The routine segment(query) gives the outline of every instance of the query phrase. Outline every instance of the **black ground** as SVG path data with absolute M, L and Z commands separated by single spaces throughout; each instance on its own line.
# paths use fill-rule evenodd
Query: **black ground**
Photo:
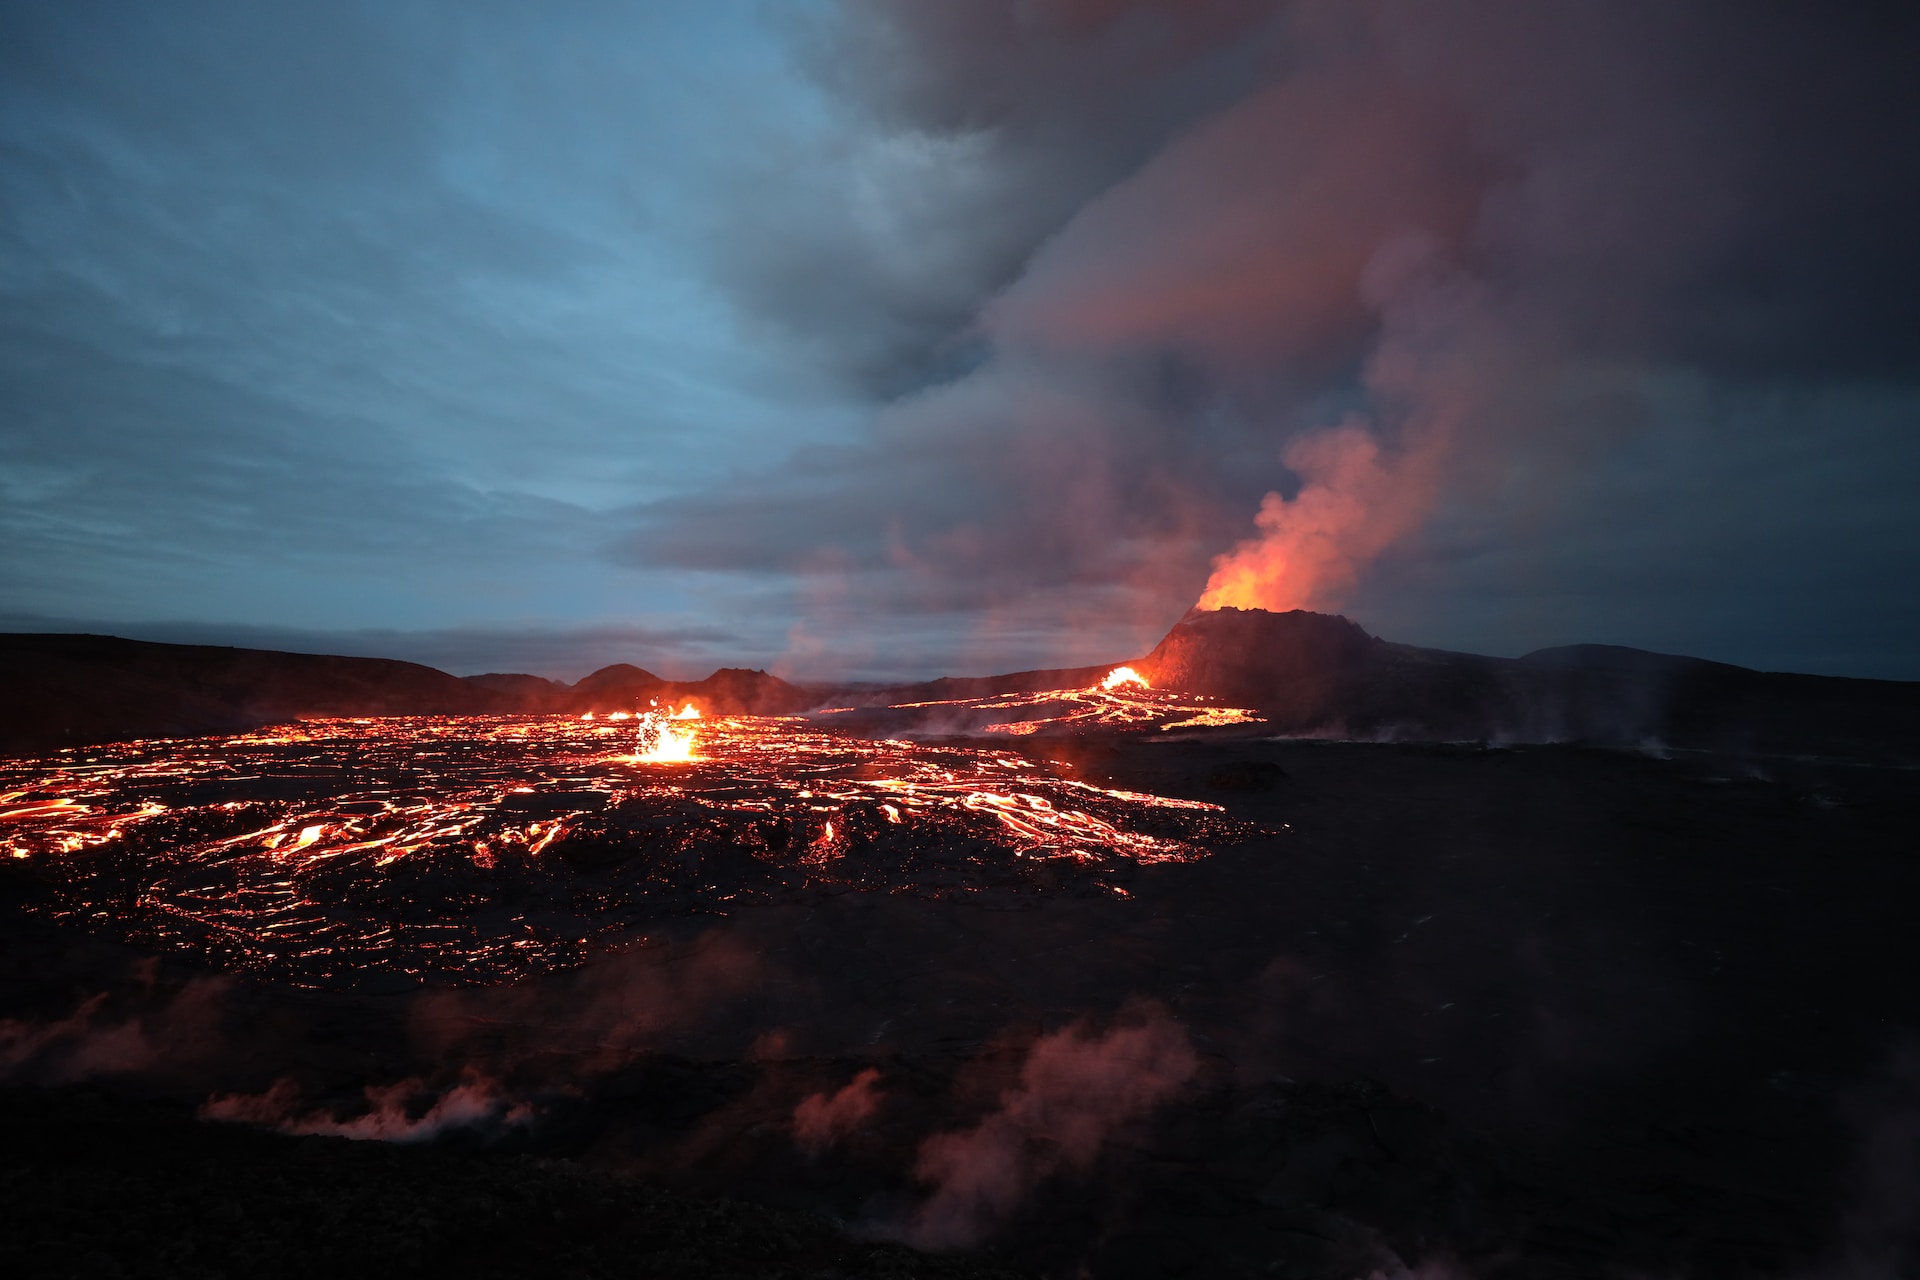
M 36 887 L 12 875 L 0 984 L 14 1082 L 4 1105 L 8 1274 L 261 1275 L 312 1256 L 334 1272 L 376 1255 L 488 1274 L 938 1274 L 934 1263 L 848 1243 L 815 1224 L 687 1195 L 814 1212 L 869 1233 L 899 1226 L 926 1194 L 911 1170 L 926 1136 L 971 1125 L 1015 1085 L 1032 1040 L 1086 1018 L 1089 1034 L 1163 1011 L 1191 1036 L 1199 1066 L 1163 1105 L 1112 1127 L 1088 1168 L 1052 1160 L 970 1258 L 1048 1275 L 1362 1276 L 1401 1265 L 1475 1276 L 1905 1276 L 1920 1265 L 1920 928 L 1920 791 L 1911 770 L 1777 758 L 1347 744 L 1148 742 L 1040 746 L 1120 785 L 1218 800 L 1273 833 L 1193 865 L 1141 868 L 1124 898 L 1062 890 L 984 906 L 860 892 L 685 921 L 632 953 L 529 987 L 412 997 L 318 996 L 258 985 L 211 988 L 173 960 L 158 964 L 22 914 Z M 308 1109 L 362 1110 L 361 1089 L 418 1077 L 423 1105 L 473 1070 L 540 1111 L 531 1125 L 463 1131 L 426 1148 L 271 1137 L 185 1118 L 214 1091 L 260 1092 L 287 1076 Z M 810 1158 L 793 1141 L 795 1103 L 877 1069 L 880 1105 L 836 1146 Z

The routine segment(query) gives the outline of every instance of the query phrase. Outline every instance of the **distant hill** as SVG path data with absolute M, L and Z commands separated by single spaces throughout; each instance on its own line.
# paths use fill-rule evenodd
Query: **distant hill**
M 627 691 L 654 690 L 669 683 L 662 678 L 642 668 L 624 662 L 599 669 L 578 681 L 565 691 L 571 697 L 625 696 Z
M 422 665 L 392 660 L 303 654 L 212 646 L 166 644 L 84 634 L 0 634 L 0 753 L 35 753 L 106 741 L 240 732 L 283 721 L 307 717 L 439 714 L 557 713 L 647 709 L 650 700 L 681 707 L 688 701 L 715 713 L 787 714 L 808 708 L 815 696 L 764 672 L 725 668 L 698 682 L 670 682 L 626 663 L 603 669 L 572 686 L 526 674 L 494 673 L 462 678 Z
M 1278 732 L 1422 740 L 1561 741 L 1634 745 L 1644 743 L 1731 751 L 1855 755 L 1920 755 L 1920 684 L 1752 671 L 1732 665 L 1613 646 L 1584 645 L 1541 650 L 1513 660 L 1402 645 L 1378 639 L 1344 617 L 1311 613 L 1224 609 L 1190 613 L 1145 657 L 1132 664 L 1157 686 L 1205 694 L 1261 710 Z
M 571 689 L 566 683 L 526 674 L 511 673 L 488 673 L 460 678 L 463 684 L 499 695 L 512 710 L 534 713 L 548 710 Z
M 1920 758 L 1920 684 L 1762 672 L 1719 663 L 1611 646 L 1569 646 L 1506 659 L 1409 646 L 1378 639 L 1344 616 L 1224 609 L 1189 613 L 1148 655 L 1130 662 L 1158 688 L 1189 691 L 1260 710 L 1268 732 L 1427 741 L 1578 742 L 1899 759 Z M 725 668 L 700 681 L 675 682 L 628 663 L 602 668 L 572 685 L 524 674 L 496 673 L 462 678 L 409 662 L 145 642 L 91 635 L 0 635 L 0 751 L 18 753 L 137 737 L 229 733 L 300 717 L 352 715 L 633 712 L 688 703 L 717 714 L 796 714 L 818 705 L 829 690 L 798 687 L 760 670 Z M 828 700 L 872 707 L 1088 686 L 1115 663 L 841 691 Z
M 699 682 L 670 682 L 640 668 L 619 664 L 592 673 L 565 691 L 555 709 L 578 713 L 647 710 L 651 704 L 679 707 L 691 701 L 704 712 L 723 714 L 786 715 L 804 711 L 818 703 L 818 695 L 756 669 L 722 668 Z
M 510 702 L 503 694 L 426 666 L 392 660 L 300 654 L 211 646 L 165 644 L 91 635 L 59 634 L 0 634 L 0 751 L 21 752 L 146 736 L 181 736 L 236 732 L 279 721 L 310 716 L 474 713 L 503 710 Z

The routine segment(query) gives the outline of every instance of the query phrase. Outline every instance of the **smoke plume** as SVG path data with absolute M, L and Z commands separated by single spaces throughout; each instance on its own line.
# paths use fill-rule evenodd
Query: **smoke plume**
M 856 136 L 884 138 L 928 172 L 849 188 L 845 224 L 906 227 L 922 252 L 887 259 L 868 312 L 765 291 L 787 259 L 819 261 L 833 200 L 754 241 L 742 305 L 805 332 L 805 349 L 873 353 L 876 333 L 899 340 L 870 434 L 856 444 L 737 476 L 727 494 L 650 508 L 635 550 L 696 569 L 774 569 L 827 578 L 840 630 L 892 613 L 970 622 L 980 647 L 1031 652 L 1035 634 L 1071 632 L 1060 661 L 1155 637 L 1190 604 L 1325 608 L 1394 599 L 1383 579 L 1494 607 L 1540 580 L 1602 598 L 1723 590 L 1756 601 L 1776 592 L 1726 578 L 1730 562 L 1772 581 L 1815 552 L 1722 558 L 1717 577 L 1682 589 L 1673 548 L 1712 539 L 1762 539 L 1826 472 L 1792 463 L 1794 434 L 1821 432 L 1829 398 L 1867 378 L 1908 378 L 1882 357 L 1889 316 L 1911 334 L 1915 252 L 1885 218 L 1916 185 L 1886 129 L 1914 104 L 1888 56 L 1909 26 L 1887 12 L 1762 4 L 1486 0 L 1172 4 L 1154 0 L 965 0 L 930 8 L 845 0 L 811 47 Z M 1862 444 L 1812 451 L 1850 468 L 1880 446 Z M 1801 398 L 1799 416 L 1752 415 L 1787 393 Z M 1651 486 L 1670 482 L 1711 496 L 1667 502 Z M 1829 307 L 1843 280 L 1861 307 Z
M 1920 1044 L 1909 1035 L 1897 1046 L 1879 1073 L 1847 1101 L 1858 1143 L 1853 1174 L 1852 1200 L 1842 1217 L 1835 1254 L 1799 1280 L 1889 1280 L 1914 1273 L 1920 1265 Z
M 1198 607 L 1285 610 L 1300 609 L 1335 610 L 1363 566 L 1424 515 L 1424 504 L 1407 497 L 1399 466 L 1381 456 L 1380 445 L 1362 422 L 1350 421 L 1340 427 L 1296 438 L 1282 455 L 1287 466 L 1302 476 L 1303 487 L 1292 500 L 1269 491 L 1253 521 L 1260 532 L 1217 559 Z
M 0 1081 L 66 1084 L 106 1077 L 170 1071 L 217 1056 L 223 1045 L 221 1026 L 230 979 L 202 977 L 191 980 L 163 1001 L 154 1002 L 150 984 L 134 1002 L 148 1006 L 116 1012 L 116 1001 L 105 992 L 82 1000 L 70 1015 L 49 1021 L 28 1019 L 0 1019 Z
M 763 976 L 763 959 L 737 941 L 715 932 L 686 945 L 644 949 L 605 960 L 562 978 L 501 988 L 432 990 L 421 994 L 410 1007 L 410 1032 L 416 1048 L 432 1060 L 452 1065 L 482 1060 L 504 1075 L 526 1062 L 567 1058 L 572 1070 L 587 1076 L 615 1070 L 642 1054 L 715 1034 L 726 1051 L 737 1052 L 753 1034 L 747 1000 Z
M 411 1078 L 390 1085 L 365 1087 L 365 1110 L 342 1119 L 328 1109 L 304 1107 L 297 1082 L 283 1077 L 262 1095 L 216 1094 L 198 1110 L 202 1119 L 257 1126 L 296 1136 L 320 1135 L 399 1143 L 427 1142 L 455 1130 L 483 1130 L 495 1132 L 531 1124 L 537 1113 L 530 1103 L 512 1100 L 498 1081 L 469 1068 L 453 1086 L 437 1093 L 423 1079 Z
M 879 1110 L 881 1099 L 877 1087 L 881 1074 L 876 1068 L 863 1069 L 849 1084 L 831 1094 L 821 1093 L 810 1095 L 796 1106 L 793 1116 L 793 1128 L 796 1144 L 810 1155 L 818 1155 L 870 1120 Z
M 1011 1215 L 1036 1185 L 1060 1172 L 1089 1168 L 1110 1133 L 1167 1100 L 1197 1071 L 1198 1061 L 1184 1031 L 1160 1010 L 1149 1010 L 1140 1021 L 1098 1034 L 1080 1023 L 1036 1040 L 1023 1064 L 1018 1084 L 1000 1098 L 998 1109 L 969 1129 L 933 1135 L 919 1149 L 914 1176 L 933 1190 L 913 1215 L 904 1233 L 909 1242 L 924 1248 L 962 1247 L 978 1241 Z

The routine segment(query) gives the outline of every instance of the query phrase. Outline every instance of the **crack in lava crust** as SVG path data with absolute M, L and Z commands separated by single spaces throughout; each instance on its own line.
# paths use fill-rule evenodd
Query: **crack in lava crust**
M 1058 891 L 1126 895 L 1125 883 L 1143 863 L 1192 860 L 1255 832 L 1205 802 L 1097 788 L 1011 751 L 838 736 L 792 718 L 740 717 L 700 722 L 699 759 L 665 766 L 635 759 L 630 728 L 568 718 L 519 716 L 312 720 L 228 739 L 156 740 L 83 749 L 0 768 L 0 849 L 43 880 L 42 909 L 79 926 L 310 987 L 354 986 L 377 974 L 386 982 L 495 983 L 580 964 L 593 953 L 640 941 L 648 923 L 849 888 L 1016 904 L 1023 896 Z

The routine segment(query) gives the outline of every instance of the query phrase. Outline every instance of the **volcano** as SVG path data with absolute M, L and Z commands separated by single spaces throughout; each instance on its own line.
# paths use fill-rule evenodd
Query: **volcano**
M 1705 750 L 1879 757 L 1911 753 L 1920 739 L 1920 684 L 1759 672 L 1731 665 L 1616 646 L 1582 645 L 1543 649 L 1513 660 L 1391 643 L 1372 636 L 1347 618 L 1301 611 L 1223 610 L 1190 612 L 1137 666 L 1157 684 L 1259 709 L 1278 733 L 1412 741 L 1572 742 L 1622 746 L 1659 745 Z
M 1920 741 L 1920 684 L 1755 671 L 1727 664 L 1615 646 L 1581 645 L 1544 649 L 1510 659 L 1406 645 L 1377 638 L 1349 618 L 1312 611 L 1192 610 L 1145 656 L 1128 660 L 1155 688 L 1257 711 L 1260 734 L 1405 742 L 1575 743 L 1777 754 L 1803 752 L 1846 758 L 1908 759 Z M 1109 668 L 1089 667 L 946 679 L 890 688 L 862 697 L 864 704 L 900 706 L 1002 698 L 1092 684 Z
M 1548 648 L 1510 659 L 1411 646 L 1380 639 L 1342 615 L 1223 608 L 1191 611 L 1145 656 L 1128 660 L 1156 689 L 1257 711 L 1261 733 L 1365 740 L 1588 744 L 1905 759 L 1920 739 L 1920 684 L 1758 671 L 1705 660 L 1601 644 Z M 795 685 L 759 670 L 725 667 L 698 681 L 671 681 L 634 664 L 611 664 L 570 685 L 529 675 L 499 673 L 458 678 L 422 665 L 387 660 L 143 642 L 97 635 L 0 635 L 0 751 L 33 752 L 97 742 L 251 731 L 276 722 L 310 717 L 610 713 L 690 703 L 711 714 L 795 715 L 833 702 L 862 709 L 917 708 L 914 712 L 844 722 L 871 728 L 944 725 L 965 733 L 971 721 L 950 711 L 961 703 L 1092 687 L 1116 664 L 954 678 L 873 689 Z
M 741 668 L 682 683 L 621 663 L 572 684 L 507 673 L 461 678 L 413 664 L 67 636 L 7 637 L 0 831 L 0 1158 L 34 1225 L 0 1241 L 10 1271 L 66 1275 L 74 1238 L 99 1239 L 112 1258 L 235 1258 L 238 1221 L 261 1223 L 245 1248 L 339 1258 L 361 1207 L 306 1215 L 322 1167 L 344 1205 L 435 1205 L 392 1228 L 411 1256 L 451 1259 L 558 1238 L 610 1257 L 660 1247 L 646 1188 L 744 1201 L 702 1257 L 760 1238 L 757 1213 L 783 1207 L 963 1255 L 837 1274 L 955 1274 L 975 1261 L 1045 1276 L 1432 1274 L 1435 1257 L 1476 1276 L 1809 1275 L 1856 1245 L 1854 1222 L 1909 1184 L 1882 1137 L 1914 1132 L 1914 970 L 1916 685 L 1762 673 L 1686 658 L 1591 645 L 1502 659 L 1394 644 L 1337 615 L 1196 610 L 1132 663 L 867 688 L 803 686 Z M 432 1146 L 345 1153 L 355 1137 Z M 283 1134 L 210 1131 L 196 1116 Z M 650 751 L 669 728 L 685 751 Z

